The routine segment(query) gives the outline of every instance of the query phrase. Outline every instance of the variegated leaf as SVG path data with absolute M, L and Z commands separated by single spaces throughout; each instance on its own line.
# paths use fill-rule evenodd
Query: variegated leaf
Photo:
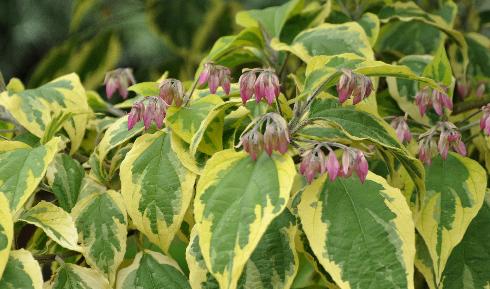
M 60 140 L 59 138 L 55 138 L 43 145 L 33 148 L 22 148 L 0 153 L 0 192 L 4 194 L 9 201 L 11 211 L 14 215 L 24 204 L 34 191 L 46 172 L 48 166 L 53 159 L 57 151 Z
M 57 199 L 59 206 L 69 213 L 73 207 L 74 207 L 78 199 L 82 185 L 82 181 L 85 175 L 84 169 L 80 164 L 80 163 L 69 156 L 65 154 L 57 154 L 54 159 L 54 160 L 48 168 L 46 174 L 47 181 Z
M 263 153 L 255 162 L 245 153 L 232 150 L 225 150 L 215 154 L 206 164 L 201 177 L 198 183 L 194 206 L 194 211 L 199 237 L 200 248 L 207 267 L 216 279 L 222 289 L 235 289 L 239 278 L 247 261 L 253 252 L 272 220 L 282 212 L 286 205 L 296 171 L 292 160 L 288 155 L 282 156 L 274 154 L 270 157 Z
M 385 179 L 370 172 L 364 184 L 359 181 L 357 177 L 339 178 L 333 182 L 328 180 L 326 175 L 322 176 L 306 187 L 298 207 L 298 212 L 306 235 L 313 251 L 322 265 L 341 289 L 360 288 L 376 288 L 380 289 L 407 288 L 414 289 L 413 283 L 415 246 L 414 226 L 410 209 L 400 191 L 388 185 Z
M 143 123 L 141 122 L 137 123 L 131 130 L 128 130 L 128 116 L 125 116 L 118 119 L 109 126 L 100 142 L 97 147 L 98 154 L 101 164 L 111 150 L 139 134 L 143 131 Z
M 79 148 L 86 130 L 87 123 L 91 110 L 88 105 L 85 90 L 80 82 L 79 77 L 75 74 L 68 74 L 35 89 L 29 89 L 16 93 L 10 91 L 6 91 L 0 94 L 0 101 L 19 123 L 30 132 L 40 138 L 43 137 L 48 125 L 52 122 L 53 118 L 61 112 L 70 112 L 74 114 L 73 118 L 69 121 L 64 122 L 63 127 L 67 133 L 71 140 L 71 153 L 74 153 Z
M 146 134 L 138 138 L 124 160 L 121 165 L 121 191 L 126 207 L 135 227 L 146 235 L 150 241 L 159 246 L 164 252 L 168 252 L 169 247 L 176 234 L 179 230 L 186 211 L 192 199 L 196 175 L 185 168 L 171 147 L 171 135 L 164 132 L 157 132 L 153 134 Z
M 420 198 L 421 203 L 416 215 L 416 227 L 426 243 L 433 262 L 436 284 L 439 284 L 447 261 L 453 249 L 462 239 L 471 221 L 476 215 L 483 203 L 487 181 L 486 171 L 475 161 L 451 152 L 446 160 L 442 160 L 439 156 L 435 158 L 430 166 L 426 166 L 426 191 L 421 193 Z
M 108 192 L 92 193 L 78 202 L 72 211 L 72 215 L 79 233 L 79 237 L 86 262 L 91 266 L 108 277 L 110 284 L 114 283 L 117 269 L 123 258 L 126 250 L 127 228 L 127 222 L 126 211 L 122 197 L 118 192 L 112 191 L 106 191 Z
M 45 285 L 44 289 L 64 289 L 68 288 L 73 289 L 110 289 L 109 283 L 105 277 L 100 273 L 93 269 L 79 266 L 74 264 L 64 263 L 60 267 L 56 272 L 50 281 Z
M 246 264 L 239 280 L 237 289 L 289 289 L 293 281 L 297 271 L 299 263 L 294 240 L 297 228 L 294 216 L 286 209 L 283 213 L 273 220 L 262 237 L 250 258 Z M 197 289 L 216 288 L 218 285 L 216 280 L 209 272 L 206 267 L 199 245 L 199 236 L 196 234 L 198 230 L 193 230 L 190 243 L 187 249 L 186 257 L 190 270 L 190 274 L 189 278 L 193 289 Z
M 358 22 L 364 30 L 369 40 L 371 47 L 372 45 L 373 47 L 377 40 L 380 30 L 380 21 L 376 14 L 371 13 L 367 13 L 363 14 L 361 18 L 358 21 Z
M 144 250 L 143 252 L 139 252 L 135 257 L 133 263 L 129 266 L 121 270 L 118 274 L 118 279 L 116 289 L 131 289 L 135 288 L 154 289 L 166 288 L 179 289 L 191 289 L 189 282 L 177 264 L 174 260 L 160 253 L 148 250 Z
M 215 111 L 215 108 L 223 104 L 223 100 L 218 95 L 210 95 L 192 101 L 188 107 L 177 107 L 173 106 L 169 107 L 166 117 L 166 124 L 171 130 L 186 142 L 194 146 L 197 141 L 198 149 L 203 152 L 210 155 L 222 149 L 223 119 L 224 116 L 218 117 L 214 117 L 208 121 L 205 121 L 209 114 Z
M 73 220 L 70 214 L 53 204 L 45 201 L 41 201 L 35 206 L 24 212 L 20 215 L 19 220 L 32 224 L 40 228 L 52 239 L 64 248 L 75 251 L 82 251 L 78 243 L 78 234 Z
M 8 258 L 13 238 L 13 222 L 12 217 L 10 212 L 9 203 L 5 196 L 0 192 L 0 279 L 7 263 Z
M 33 257 L 29 251 L 22 249 L 14 251 L 11 251 L 8 260 L 7 265 L 0 279 L 0 288 L 11 289 L 9 288 L 30 289 L 43 289 L 43 279 L 41 269 L 38 262 Z

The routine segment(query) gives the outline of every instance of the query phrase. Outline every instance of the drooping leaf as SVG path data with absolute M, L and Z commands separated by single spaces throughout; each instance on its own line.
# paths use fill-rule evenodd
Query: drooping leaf
M 239 280 L 237 288 L 242 289 L 289 289 L 297 272 L 299 262 L 295 246 L 296 221 L 291 213 L 286 209 L 283 213 L 273 220 L 269 226 L 246 264 Z M 198 230 L 193 230 L 190 243 L 188 247 L 186 256 L 190 269 L 190 282 L 193 289 L 217 288 L 218 284 L 216 280 L 209 272 L 206 267 L 199 245 L 199 236 L 196 234 Z
M 63 123 L 63 128 L 67 133 L 71 140 L 71 147 L 70 154 L 78 150 L 84 136 L 89 116 L 92 113 L 88 105 L 85 90 L 82 85 L 79 78 L 76 74 L 72 73 L 58 78 L 35 89 L 28 89 L 17 93 L 10 91 L 5 91 L 0 94 L 0 101 L 19 123 L 31 133 L 40 138 L 43 137 L 48 125 L 52 122 L 53 118 L 61 112 L 70 112 L 74 114 L 72 120 Z
M 217 280 L 222 289 L 232 289 L 237 288 L 237 281 L 247 261 L 270 223 L 285 208 L 296 171 L 292 159 L 288 156 L 280 156 L 273 154 L 271 158 L 264 153 L 254 162 L 245 152 L 236 152 L 232 150 L 225 150 L 217 153 L 207 162 L 197 186 L 194 208 L 194 213 L 200 239 L 199 243 L 203 257 L 209 270 Z
M 303 229 L 317 258 L 339 287 L 343 289 L 358 288 L 414 288 L 413 279 L 413 261 L 415 253 L 414 227 L 410 210 L 401 192 L 397 189 L 390 187 L 382 177 L 369 173 L 367 179 L 363 185 L 356 177 L 338 179 L 334 182 L 328 181 L 326 176 L 321 177 L 305 188 L 298 209 L 298 213 L 302 222 Z
M 4 272 L 0 279 L 0 288 L 4 288 L 41 289 L 43 288 L 43 279 L 41 269 L 38 262 L 35 260 L 30 252 L 24 249 L 11 251 Z
M 73 220 L 69 213 L 68 213 L 61 208 L 51 203 L 45 201 L 41 201 L 35 206 L 24 212 L 20 215 L 19 220 L 32 224 L 40 228 L 52 239 L 65 248 L 75 251 L 81 251 L 81 247 L 77 244 L 78 240 L 78 234 Z
M 185 213 L 190 204 L 193 193 L 196 175 L 185 168 L 171 146 L 171 135 L 164 132 L 157 132 L 153 134 L 146 134 L 137 139 L 121 165 L 121 190 L 126 207 L 135 227 L 147 236 L 149 240 L 160 247 L 164 252 L 168 252 L 169 247 L 181 225 Z
M 69 213 L 74 206 L 75 206 L 81 189 L 82 181 L 85 175 L 85 171 L 78 161 L 65 154 L 57 154 L 51 164 L 47 169 L 46 176 L 48 183 L 57 199 L 59 206 Z
M 416 215 L 416 227 L 427 245 L 433 264 L 435 275 L 435 282 L 439 284 L 448 259 L 454 247 L 461 241 L 468 226 L 483 204 L 487 180 L 486 172 L 477 162 L 450 152 L 448 159 L 442 160 L 439 156 L 433 159 L 432 165 L 426 167 L 426 191 L 421 193 L 420 197 L 421 203 Z
M 0 192 L 6 195 L 9 202 L 11 211 L 14 215 L 24 204 L 34 191 L 43 177 L 46 171 L 48 166 L 53 159 L 58 149 L 60 138 L 55 138 L 46 144 L 33 148 L 22 148 L 0 153 Z
M 127 230 L 127 222 L 126 211 L 123 200 L 120 194 L 114 191 L 105 191 L 107 192 L 94 193 L 89 195 L 78 202 L 72 211 L 72 215 L 79 233 L 79 237 L 86 262 L 93 268 L 107 276 L 110 284 L 114 284 L 117 268 L 123 259 L 126 248 Z
M 8 201 L 2 193 L 0 193 L 0 281 L 3 272 L 7 263 L 8 258 L 13 238 L 13 222 L 12 217 L 10 212 L 9 203 Z
M 201 140 L 198 146 L 198 149 L 203 152 L 210 155 L 222 149 L 223 117 L 213 119 L 216 121 L 205 121 L 206 117 L 218 106 L 223 105 L 223 101 L 218 95 L 210 95 L 208 96 L 191 101 L 190 105 L 186 107 L 177 107 L 173 106 L 168 109 L 166 117 L 166 125 L 176 134 L 186 142 L 191 144 L 198 141 L 194 138 L 196 134 Z
M 138 253 L 134 259 L 133 263 L 129 266 L 121 270 L 118 274 L 117 289 L 130 289 L 134 288 L 155 289 L 165 288 L 186 289 L 191 289 L 189 282 L 175 261 L 168 257 L 156 252 L 148 250 L 143 251 Z
M 94 269 L 83 267 L 73 264 L 68 263 L 64 263 L 56 272 L 50 281 L 45 285 L 45 289 L 64 289 L 68 288 L 73 289 L 110 289 L 109 283 L 105 277 L 100 273 Z

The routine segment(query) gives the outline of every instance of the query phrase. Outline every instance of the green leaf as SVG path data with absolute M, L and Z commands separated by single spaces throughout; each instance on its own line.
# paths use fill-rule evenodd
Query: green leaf
M 296 173 L 292 159 L 288 156 L 281 156 L 274 154 L 270 158 L 264 153 L 254 162 L 245 152 L 236 152 L 232 150 L 224 150 L 213 155 L 211 159 L 207 162 L 197 186 L 194 207 L 194 213 L 198 230 L 200 247 L 207 267 L 216 279 L 222 289 L 232 289 L 237 288 L 237 281 L 246 263 L 272 220 L 283 211 L 288 200 L 294 177 Z
M 83 139 L 89 117 L 92 112 L 88 104 L 85 90 L 76 74 L 72 73 L 58 78 L 35 89 L 28 89 L 21 92 L 15 93 L 11 91 L 6 91 L 0 94 L 0 101 L 16 120 L 31 133 L 40 138 L 44 136 L 49 124 L 53 122 L 53 119 L 61 114 L 70 112 L 74 115 L 71 121 L 63 122 L 63 127 L 67 133 L 71 140 L 71 154 L 77 151 Z
M 3 272 L 7 263 L 8 258 L 13 238 L 13 222 L 12 217 L 10 212 L 9 203 L 5 196 L 0 192 L 0 281 Z
M 442 289 L 477 288 L 484 288 L 489 286 L 490 282 L 490 256 L 490 195 L 487 191 L 486 200 L 478 213 L 469 226 L 460 244 L 455 247 L 449 258 L 442 276 Z
M 79 233 L 79 237 L 86 262 L 92 267 L 108 277 L 110 284 L 114 283 L 117 269 L 123 259 L 126 250 L 127 228 L 127 222 L 126 211 L 123 200 L 120 194 L 114 191 L 108 191 L 99 193 L 92 193 L 78 202 L 72 211 L 72 215 Z
M 45 285 L 45 289 L 63 289 L 67 288 L 74 289 L 110 289 L 109 283 L 102 274 L 93 269 L 89 268 L 82 267 L 77 265 L 68 263 L 63 263 L 60 267 L 50 281 Z
M 107 129 L 104 135 L 98 145 L 97 149 L 100 165 L 104 161 L 106 157 L 111 150 L 129 140 L 139 134 L 143 131 L 143 122 L 138 123 L 130 130 L 128 130 L 128 116 L 123 116 L 111 124 Z
M 420 206 L 416 214 L 416 227 L 427 245 L 433 264 L 435 275 L 435 282 L 439 285 L 445 267 L 452 250 L 462 239 L 468 226 L 483 204 L 487 181 L 486 171 L 475 161 L 450 152 L 448 159 L 442 160 L 439 156 L 433 159 L 432 165 L 426 167 L 426 191 L 420 194 Z
M 41 201 L 37 205 L 22 213 L 18 220 L 20 220 L 36 226 L 42 229 L 46 234 L 49 237 L 63 247 L 75 251 L 82 251 L 78 243 L 78 234 L 73 220 L 69 213 L 68 213 L 61 208 L 51 203 L 45 201 Z
M 24 204 L 37 187 L 42 178 L 43 178 L 48 166 L 53 159 L 57 151 L 60 140 L 59 138 L 54 138 L 45 145 L 33 148 L 22 148 L 0 153 L 0 192 L 6 195 L 9 202 L 11 211 L 14 216 Z
M 292 0 L 280 6 L 270 7 L 259 10 L 251 10 L 238 12 L 236 15 L 236 23 L 246 28 L 257 27 L 264 29 L 265 33 L 271 38 L 274 37 L 279 38 L 286 21 L 294 15 L 300 12 L 304 4 L 304 0 Z
M 198 147 L 200 151 L 210 155 L 222 149 L 223 119 L 224 115 L 214 118 L 215 113 L 220 111 L 215 109 L 224 103 L 222 99 L 216 95 L 210 95 L 208 96 L 191 101 L 190 105 L 186 107 L 177 107 L 173 106 L 169 107 L 166 117 L 166 124 L 172 131 L 186 142 L 192 145 L 200 140 Z M 214 121 L 206 118 L 211 114 Z
M 370 45 L 372 46 L 376 43 L 380 30 L 380 21 L 376 14 L 374 14 L 369 12 L 364 14 L 363 15 L 358 21 L 358 22 L 364 30 L 369 40 Z
M 269 226 L 246 264 L 239 280 L 237 289 L 289 289 L 297 272 L 299 263 L 294 240 L 297 230 L 296 221 L 293 215 L 286 209 L 283 213 L 273 220 Z M 193 289 L 202 288 L 218 288 L 218 283 L 207 270 L 199 245 L 199 236 L 196 234 L 198 230 L 193 230 L 190 243 L 188 247 L 186 256 L 190 269 L 190 274 L 189 278 Z
M 157 96 L 160 94 L 159 83 L 155 82 L 142 82 L 133 85 L 128 88 L 129 91 L 133 91 L 134 92 L 138 95 L 147 96 Z
M 164 252 L 168 252 L 169 247 L 176 234 L 179 230 L 185 214 L 190 204 L 193 194 L 196 175 L 185 168 L 171 147 L 171 136 L 164 132 L 157 132 L 153 134 L 146 134 L 138 138 L 124 160 L 121 165 L 121 191 L 126 207 L 135 227 L 147 236 L 149 240 L 160 247 Z
M 474 78 L 475 83 L 472 83 L 475 85 L 477 81 L 490 79 L 490 52 L 488 48 L 490 45 L 490 39 L 482 34 L 474 33 L 465 33 L 465 39 L 468 45 L 468 55 L 469 59 L 468 72 L 469 79 Z M 454 46 L 447 51 L 451 57 L 452 65 L 453 69 L 457 75 L 462 75 L 464 68 L 464 63 L 459 62 L 461 58 Z
M 133 263 L 129 266 L 121 270 L 118 274 L 118 279 L 116 289 L 131 289 L 135 288 L 154 289 L 166 288 L 185 289 L 191 289 L 189 282 L 175 261 L 168 257 L 156 252 L 148 250 L 144 250 L 143 252 L 139 252 L 134 259 Z
M 0 280 L 0 288 L 11 288 L 34 289 L 43 289 L 43 279 L 41 269 L 38 262 L 33 257 L 29 251 L 22 249 L 14 251 L 11 251 L 8 260 L 7 265 Z
M 433 79 L 439 83 L 443 84 L 449 88 L 448 92 L 451 97 L 453 89 L 449 89 L 453 81 L 451 66 L 444 47 L 445 46 L 441 45 L 435 54 L 431 62 L 425 68 L 422 75 L 429 78 Z
M 326 175 L 319 178 L 306 188 L 302 195 L 298 210 L 304 231 L 316 256 L 322 265 L 341 289 L 360 288 L 414 288 L 413 279 L 413 261 L 415 253 L 415 243 L 414 228 L 411 212 L 404 197 L 398 189 L 390 187 L 382 177 L 369 173 L 367 179 L 363 185 L 356 176 L 347 179 L 339 178 L 334 182 L 328 181 Z
M 345 53 L 352 53 L 369 60 L 374 60 L 374 54 L 371 48 L 369 40 L 363 28 L 357 22 L 349 22 L 341 24 L 333 24 L 325 23 L 313 28 L 304 31 L 296 36 L 291 45 L 284 44 L 274 40 L 270 45 L 275 49 L 289 51 L 299 57 L 305 62 L 309 62 L 313 56 L 325 55 L 330 56 Z
M 65 154 L 57 154 L 47 170 L 46 174 L 46 178 L 58 202 L 58 205 L 66 211 L 70 212 L 77 202 L 80 193 L 83 177 L 84 179 L 85 173 L 84 169 L 80 164 L 80 163 L 69 156 Z

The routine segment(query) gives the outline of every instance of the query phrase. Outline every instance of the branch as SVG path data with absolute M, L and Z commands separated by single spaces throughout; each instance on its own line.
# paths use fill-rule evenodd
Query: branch
M 34 255 L 34 259 L 35 259 L 40 263 L 50 263 L 54 261 L 58 258 L 60 259 L 64 259 L 75 256 L 79 254 L 78 252 L 71 251 L 63 254 L 52 254 L 38 255 Z

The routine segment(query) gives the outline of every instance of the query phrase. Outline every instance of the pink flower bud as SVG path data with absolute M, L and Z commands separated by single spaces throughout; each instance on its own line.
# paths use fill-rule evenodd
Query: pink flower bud
M 432 159 L 430 147 L 426 142 L 422 141 L 419 145 L 419 159 L 424 163 L 428 165 L 430 165 L 432 161 Z
M 254 161 L 255 161 L 262 151 L 262 150 L 264 146 L 264 142 L 263 135 L 257 130 L 253 129 L 253 130 L 248 132 L 242 136 L 241 141 L 239 145 L 242 145 L 244 149 L 251 157 Z
M 478 98 L 482 98 L 484 94 L 485 90 L 485 84 L 484 82 L 480 82 L 477 87 L 475 93 L 476 97 Z
M 339 101 L 341 104 L 345 102 L 351 95 L 355 87 L 355 79 L 353 78 L 352 71 L 343 69 L 343 73 L 341 77 L 340 76 L 339 82 L 337 85 L 337 91 L 339 99 Z
M 329 152 L 326 163 L 326 167 L 330 181 L 334 181 L 338 174 L 340 166 L 336 156 L 334 152 L 332 151 Z
M 482 110 L 483 114 L 480 120 L 480 128 L 488 135 L 490 135 L 490 104 L 486 104 L 488 105 L 482 107 Z
M 397 136 L 398 139 L 402 142 L 408 142 L 411 140 L 412 136 L 409 129 L 408 125 L 406 121 L 406 117 L 396 117 L 391 121 L 391 126 L 395 129 Z
M 449 149 L 449 144 L 448 135 L 446 132 L 442 132 L 440 135 L 438 143 L 438 150 L 442 158 L 445 160 L 447 157 Z
M 134 103 L 128 115 L 128 130 L 131 130 L 135 125 L 138 122 L 142 119 L 145 111 L 145 107 L 143 103 L 140 101 L 135 103 Z
M 466 82 L 465 80 L 458 80 L 456 85 L 457 87 L 458 94 L 461 98 L 462 99 L 466 98 L 466 95 L 467 97 L 469 93 L 471 88 L 470 87 Z
M 352 172 L 351 167 L 351 161 L 352 159 L 350 151 L 346 149 L 344 149 L 342 157 L 342 171 L 341 169 L 342 176 L 348 177 L 350 176 Z
M 221 86 L 224 91 L 226 95 L 229 95 L 231 87 L 230 82 L 230 76 L 231 72 L 228 68 L 224 67 L 220 69 L 219 70 L 219 77 Z
M 254 88 L 256 79 L 256 75 L 254 71 L 249 71 L 242 74 L 239 79 L 240 93 L 240 95 L 242 99 L 243 104 L 244 104 L 252 97 L 254 93 Z
M 184 89 L 182 83 L 176 79 L 170 78 L 164 80 L 159 84 L 160 92 L 160 96 L 164 102 L 170 105 L 174 104 L 179 107 L 182 105 L 184 97 Z
M 264 149 L 267 153 L 270 156 L 272 153 L 274 146 L 274 144 L 277 140 L 275 138 L 276 135 L 275 130 L 273 126 L 269 124 L 266 127 L 264 135 Z
M 415 102 L 419 109 L 420 115 L 423 116 L 424 116 L 427 108 L 431 103 L 430 97 L 429 94 L 429 89 L 426 87 L 425 87 L 418 91 L 415 97 Z
M 208 80 L 210 75 L 211 66 L 213 66 L 209 63 L 205 63 L 204 66 L 204 67 L 200 75 L 198 80 L 198 84 L 201 85 L 205 84 Z
M 107 72 L 105 76 L 104 83 L 106 86 L 106 93 L 108 100 L 112 97 L 116 89 L 122 97 L 126 99 L 128 95 L 128 87 L 136 82 L 133 75 L 131 68 L 119 68 L 112 71 Z
M 272 70 L 265 70 L 260 73 L 255 82 L 255 92 L 256 102 L 260 102 L 264 97 L 270 106 L 273 103 L 280 93 L 279 80 L 277 76 Z
M 358 151 L 357 153 L 356 160 L 356 164 L 355 171 L 359 178 L 362 184 L 365 180 L 368 173 L 368 163 L 364 155 L 361 151 Z

